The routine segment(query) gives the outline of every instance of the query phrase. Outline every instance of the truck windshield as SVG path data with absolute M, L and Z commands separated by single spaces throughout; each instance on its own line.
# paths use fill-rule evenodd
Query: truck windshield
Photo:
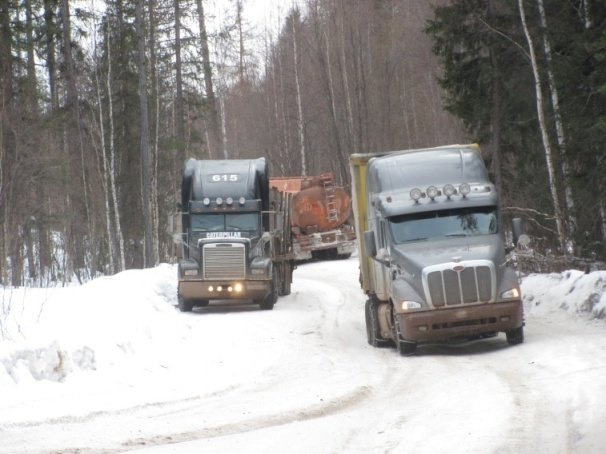
M 396 243 L 401 243 L 426 240 L 432 238 L 485 235 L 498 233 L 498 226 L 497 209 L 493 206 L 489 206 L 435 211 L 395 216 L 389 219 L 390 226 L 393 237 Z
M 245 231 L 257 231 L 259 227 L 259 213 L 230 213 L 228 214 L 199 214 L 191 216 L 191 221 L 192 231 L 199 232 L 222 232 Z

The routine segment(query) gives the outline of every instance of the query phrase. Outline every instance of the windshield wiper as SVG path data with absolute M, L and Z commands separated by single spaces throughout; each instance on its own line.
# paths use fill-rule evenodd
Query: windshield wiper
M 429 239 L 425 237 L 419 237 L 421 238 L 416 238 L 404 240 L 400 243 L 406 243 L 418 241 L 425 241 Z
M 452 234 L 447 234 L 444 236 L 449 237 L 465 237 L 468 235 L 464 233 L 450 233 Z

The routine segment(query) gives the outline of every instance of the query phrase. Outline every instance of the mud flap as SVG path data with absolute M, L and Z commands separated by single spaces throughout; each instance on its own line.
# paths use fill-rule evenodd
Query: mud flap
M 393 342 L 389 339 L 385 339 L 381 337 L 377 314 L 377 302 L 372 299 L 366 300 L 365 309 L 365 317 L 367 336 L 367 340 L 370 345 L 376 348 L 383 348 L 392 346 Z

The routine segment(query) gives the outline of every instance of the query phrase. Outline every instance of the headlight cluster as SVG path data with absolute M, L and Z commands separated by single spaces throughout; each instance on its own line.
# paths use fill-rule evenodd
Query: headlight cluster
M 432 185 L 428 187 L 424 192 L 419 188 L 414 188 L 410 190 L 410 198 L 418 203 L 421 198 L 427 197 L 433 200 L 442 194 L 449 198 L 458 193 L 464 198 L 471 192 L 471 185 L 467 183 L 463 183 L 458 186 L 458 190 L 453 184 L 448 184 L 444 185 L 441 191 L 438 187 Z
M 229 206 L 232 206 L 234 203 L 234 199 L 231 197 L 226 197 L 228 198 L 224 199 L 221 197 L 217 197 L 214 201 L 217 206 L 220 206 L 224 203 Z M 207 197 L 206 196 L 203 200 L 203 204 L 208 207 L 211 203 L 211 199 Z M 237 200 L 240 205 L 244 206 L 246 202 L 246 198 L 245 197 L 241 197 Z
M 518 288 L 513 288 L 508 290 L 501 293 L 501 298 L 504 299 L 516 299 L 520 297 L 520 292 Z
M 418 302 L 405 300 L 401 302 L 401 307 L 403 311 L 415 309 L 419 309 L 423 306 Z
M 227 285 L 225 286 L 219 285 L 215 287 L 211 285 L 211 286 L 208 287 L 208 291 L 212 293 L 215 292 L 221 292 L 226 291 L 229 293 L 238 293 L 242 292 L 244 286 L 240 283 L 236 283 L 232 285 Z

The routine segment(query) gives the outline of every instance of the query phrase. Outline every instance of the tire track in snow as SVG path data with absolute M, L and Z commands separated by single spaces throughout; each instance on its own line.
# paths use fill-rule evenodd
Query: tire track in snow
M 159 435 L 134 439 L 124 442 L 120 445 L 125 448 L 144 447 L 166 445 L 238 434 L 299 422 L 320 418 L 338 413 L 360 404 L 364 400 L 368 398 L 371 393 L 371 387 L 361 386 L 349 393 L 338 397 L 334 397 L 327 402 L 306 407 L 269 415 L 260 416 L 245 420 L 206 428 L 169 435 Z M 78 452 L 87 453 L 87 449 L 82 449 Z

